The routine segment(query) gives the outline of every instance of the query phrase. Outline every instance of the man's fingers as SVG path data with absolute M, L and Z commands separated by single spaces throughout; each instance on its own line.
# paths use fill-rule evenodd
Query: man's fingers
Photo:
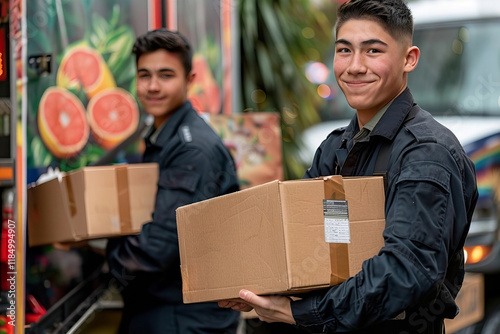
M 288 297 L 280 296 L 259 296 L 247 290 L 240 290 L 239 295 L 246 303 L 254 308 L 260 320 L 267 322 L 282 322 L 292 324 L 296 324 L 291 311 L 290 303 L 291 301 Z
M 245 303 L 240 302 L 231 300 L 226 300 L 218 301 L 218 306 L 222 308 L 232 308 L 240 304 L 245 305 L 249 304 L 254 305 L 254 301 L 256 302 L 255 305 L 258 305 L 259 299 L 260 297 L 251 292 L 247 290 L 241 290 L 239 293 L 240 297 Z
M 231 307 L 230 303 L 232 302 L 229 301 L 219 301 L 218 304 L 219 307 L 224 308 L 229 308 Z
M 264 306 L 260 304 L 262 304 L 263 300 L 260 300 L 261 298 L 255 294 L 247 290 L 243 290 L 240 290 L 239 294 L 240 298 L 244 300 L 246 302 L 254 307 L 257 306 Z
M 233 307 L 232 308 L 233 310 L 241 312 L 248 312 L 254 309 L 253 308 L 251 305 L 250 305 L 243 303 L 238 303 L 238 305 L 236 305 Z
M 218 304 L 219 307 L 224 308 L 230 308 L 236 311 L 243 312 L 248 312 L 252 310 L 253 308 L 252 306 L 245 303 L 232 301 L 219 301 Z

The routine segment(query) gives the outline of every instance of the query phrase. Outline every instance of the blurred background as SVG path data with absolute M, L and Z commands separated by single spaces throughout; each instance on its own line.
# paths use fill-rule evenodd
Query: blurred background
M 51 167 L 70 172 L 83 166 L 139 162 L 144 148 L 140 137 L 149 122 L 135 95 L 135 61 L 130 52 L 136 36 L 160 27 L 178 30 L 187 36 L 194 48 L 193 70 L 197 72 L 197 81 L 188 94 L 192 104 L 222 138 L 235 159 L 242 188 L 276 180 L 300 179 L 311 162 L 315 150 L 331 131 L 348 123 L 354 114 L 336 84 L 333 72 L 335 12 L 343 0 L 51 0 L 0 0 L 0 185 L 4 226 L 2 233 L 2 278 L 7 274 L 6 223 L 10 218 L 18 222 L 17 238 L 18 308 L 18 333 L 28 326 L 33 333 L 67 331 L 100 296 L 115 297 L 97 288 L 103 263 L 102 248 L 98 241 L 93 246 L 53 245 L 30 247 L 26 232 L 27 188 Z M 463 296 L 465 305 L 461 313 L 470 316 L 451 329 L 465 333 L 500 333 L 500 294 L 497 282 L 500 270 L 500 49 L 497 37 L 500 33 L 500 5 L 492 0 L 409 0 L 415 20 L 415 42 L 422 54 L 417 70 L 409 75 L 409 86 L 417 102 L 455 133 L 476 165 L 480 198 L 466 246 L 468 272 L 476 274 Z M 79 116 L 61 115 L 53 101 L 63 96 L 91 121 L 77 123 L 69 129 L 71 140 L 65 142 L 64 124 Z M 97 101 L 109 95 L 127 107 L 118 119 Z M 8 305 L 7 289 L 3 279 L 1 305 Z M 95 296 L 93 302 L 85 301 L 89 295 Z

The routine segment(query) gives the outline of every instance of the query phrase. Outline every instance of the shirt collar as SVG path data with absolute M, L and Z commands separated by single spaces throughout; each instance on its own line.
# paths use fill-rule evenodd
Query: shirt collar
M 379 121 L 385 113 L 391 104 L 392 104 L 393 100 L 392 100 L 387 104 L 370 119 L 363 127 L 363 129 L 365 129 L 371 131 L 373 130 Z
M 364 138 L 369 136 L 370 133 L 375 127 L 381 118 L 389 107 L 393 101 L 393 100 L 388 103 L 369 120 L 363 127 L 354 137 L 354 141 L 356 142 Z
M 157 129 L 155 129 L 153 125 L 147 133 L 146 138 L 153 144 L 157 146 L 164 146 L 168 141 L 176 132 L 178 127 L 182 122 L 188 112 L 192 111 L 192 107 L 191 102 L 187 101 L 177 109 L 177 110 L 173 112 L 172 116 Z
M 381 116 L 371 132 L 371 136 L 381 136 L 391 140 L 393 139 L 414 104 L 413 96 L 407 87 L 400 95 L 396 97 Z M 355 114 L 353 118 L 345 130 L 342 139 L 346 141 L 353 137 L 359 130 L 357 115 Z

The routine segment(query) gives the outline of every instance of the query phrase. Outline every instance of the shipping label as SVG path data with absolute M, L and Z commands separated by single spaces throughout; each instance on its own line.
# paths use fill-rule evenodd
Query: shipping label
M 323 200 L 324 221 L 325 233 L 325 241 L 328 243 L 350 243 L 350 233 L 348 211 L 348 206 L 347 201 L 343 200 Z

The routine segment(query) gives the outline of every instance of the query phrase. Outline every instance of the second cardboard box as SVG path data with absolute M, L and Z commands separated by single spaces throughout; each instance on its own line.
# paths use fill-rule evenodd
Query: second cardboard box
M 44 245 L 61 242 L 68 243 L 91 239 L 139 233 L 143 224 L 151 220 L 151 216 L 154 209 L 158 177 L 158 165 L 154 163 L 126 164 L 122 165 L 85 167 L 63 174 L 61 178 L 57 178 L 28 188 L 28 222 L 29 242 L 30 246 Z

